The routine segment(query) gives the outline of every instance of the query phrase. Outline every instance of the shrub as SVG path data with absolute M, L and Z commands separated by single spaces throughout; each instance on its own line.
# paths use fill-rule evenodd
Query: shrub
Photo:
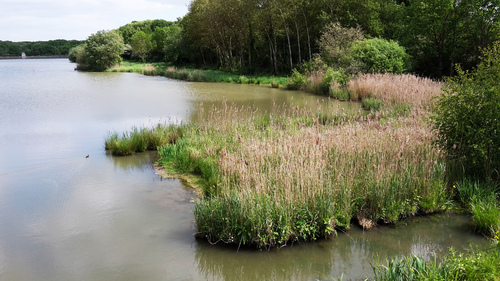
M 85 44 L 81 44 L 83 45 L 79 45 L 70 49 L 68 57 L 71 62 L 76 63 L 78 58 L 84 56 L 85 50 Z
M 340 23 L 332 23 L 326 27 L 318 42 L 321 57 L 323 61 L 330 66 L 337 68 L 340 67 L 351 67 L 354 61 L 351 55 L 351 48 L 355 42 L 359 41 L 364 39 L 364 35 L 360 28 L 346 28 L 341 26 Z
M 86 69 L 98 71 L 102 71 L 122 61 L 120 55 L 123 54 L 124 48 L 123 38 L 115 31 L 98 31 L 98 32 L 88 37 L 85 48 L 85 57 L 84 61 L 77 61 L 78 65 L 77 69 Z
M 396 42 L 377 38 L 369 39 L 356 42 L 353 46 L 351 51 L 354 59 L 363 63 L 365 71 L 371 73 L 401 73 L 405 71 L 407 67 L 409 58 L 405 51 L 405 49 Z
M 493 47 L 484 50 L 483 61 L 470 73 L 465 72 L 458 65 L 457 69 L 458 75 L 448 79 L 437 102 L 433 117 L 434 128 L 437 133 L 437 142 L 444 151 L 448 159 L 466 168 L 465 173 L 485 177 L 499 178 L 500 166 L 500 89 L 498 82 L 500 78 L 500 43 L 496 43 Z
M 305 75 L 301 74 L 298 70 L 294 69 L 293 72 L 292 76 L 287 80 L 286 84 L 286 88 L 292 90 L 297 90 L 303 88 L 301 87 L 305 85 L 307 79 Z
M 335 78 L 335 73 L 332 68 L 328 68 L 324 74 L 323 77 L 322 81 L 319 86 L 318 93 L 316 94 L 327 95 L 328 95 L 330 90 L 330 87 L 332 83 L 336 83 Z

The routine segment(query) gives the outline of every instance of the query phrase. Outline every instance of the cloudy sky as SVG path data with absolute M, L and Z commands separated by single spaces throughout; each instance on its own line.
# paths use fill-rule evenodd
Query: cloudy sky
M 133 21 L 140 21 L 150 19 L 161 19 L 173 21 L 187 13 L 190 0 L 0 0 L 0 41 L 44 41 L 56 39 L 79 40 L 84 40 L 90 35 L 100 30 L 109 30 L 117 28 Z

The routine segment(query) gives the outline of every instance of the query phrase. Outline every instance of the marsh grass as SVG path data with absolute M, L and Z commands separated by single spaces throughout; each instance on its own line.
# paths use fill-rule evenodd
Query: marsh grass
M 175 141 L 159 144 L 160 162 L 166 170 L 173 174 L 196 174 L 203 197 L 198 200 L 194 208 L 194 214 L 198 237 L 202 237 L 213 243 L 221 242 L 262 247 L 282 246 L 295 241 L 307 241 L 335 235 L 336 231 L 349 229 L 353 217 L 366 229 L 379 223 L 394 223 L 403 218 L 420 213 L 430 213 L 442 211 L 449 206 L 449 198 L 446 192 L 445 169 L 438 149 L 432 145 L 433 133 L 427 120 L 427 111 L 419 107 L 408 107 L 409 113 L 392 115 L 376 112 L 366 114 L 361 112 L 324 114 L 297 107 L 276 107 L 269 113 L 263 113 L 255 108 L 230 106 L 225 103 L 219 108 L 212 108 L 207 117 L 196 123 L 183 124 L 176 127 L 181 133 Z M 107 142 L 106 148 L 123 139 L 114 133 Z M 130 134 L 140 133 L 145 130 L 133 129 Z
M 141 73 L 144 75 L 151 76 L 157 76 L 159 73 L 157 69 L 154 65 L 150 64 L 146 64 L 142 69 Z
M 488 249 L 478 250 L 472 250 L 465 254 L 458 254 L 451 248 L 450 253 L 444 257 L 442 261 L 438 262 L 436 257 L 430 261 L 426 261 L 418 256 L 413 256 L 396 259 L 387 260 L 385 265 L 377 264 L 372 267 L 374 272 L 374 280 L 379 281 L 414 280 L 441 280 L 445 281 L 450 280 L 497 280 L 500 273 L 500 247 L 494 245 Z
M 494 182 L 481 182 L 481 181 L 469 178 L 464 178 L 454 184 L 453 188 L 456 192 L 457 198 L 464 208 L 470 213 L 472 218 L 471 223 L 472 228 L 477 232 L 490 237 L 493 237 L 498 230 L 500 230 L 500 207 L 498 202 L 498 198 L 500 189 L 498 184 Z
M 378 111 L 383 107 L 383 103 L 381 100 L 374 98 L 363 98 L 361 102 L 362 102 L 362 107 L 367 110 L 370 111 Z
M 121 156 L 125 156 L 140 152 L 143 152 L 147 150 L 157 150 L 158 147 L 168 144 L 175 143 L 182 135 L 182 126 L 177 127 L 173 125 L 162 125 L 160 124 L 155 127 L 150 128 L 144 127 L 141 128 L 133 127 L 130 132 L 124 132 L 121 136 L 115 132 L 109 134 L 105 141 L 105 149 L 109 151 L 112 155 Z
M 185 125 L 183 138 L 173 145 L 167 145 L 159 149 L 162 164 L 170 171 L 177 173 L 188 173 L 200 175 L 204 197 L 197 202 L 194 212 L 198 236 L 206 238 L 213 243 L 220 241 L 262 247 L 278 246 L 294 241 L 314 240 L 321 237 L 330 237 L 339 229 L 349 229 L 353 216 L 368 222 L 394 223 L 404 217 L 414 215 L 419 212 L 428 213 L 444 210 L 449 199 L 444 194 L 443 171 L 435 167 L 439 161 L 439 153 L 431 144 L 430 128 L 411 117 L 401 118 L 396 122 L 383 125 L 377 120 L 363 117 L 344 118 L 337 122 L 320 122 L 320 117 L 304 109 L 288 108 L 276 109 L 273 114 L 262 115 L 252 108 L 238 108 L 225 106 L 212 111 L 211 116 L 199 124 Z
M 381 100 L 386 104 L 409 104 L 415 107 L 427 107 L 432 106 L 432 98 L 438 96 L 441 91 L 443 84 L 428 78 L 424 78 L 409 74 L 403 74 L 399 75 L 391 74 L 365 74 L 348 82 L 348 88 L 352 95 L 352 100 L 361 100 L 365 98 L 376 98 Z

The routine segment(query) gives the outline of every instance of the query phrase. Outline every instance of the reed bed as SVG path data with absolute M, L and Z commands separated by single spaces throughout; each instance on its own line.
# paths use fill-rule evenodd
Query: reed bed
M 212 109 L 204 120 L 194 123 L 179 125 L 178 130 L 182 132 L 176 140 L 159 147 L 160 162 L 167 171 L 173 174 L 187 174 L 196 175 L 202 196 L 195 205 L 194 212 L 197 235 L 213 243 L 220 242 L 261 247 L 282 246 L 295 241 L 306 241 L 334 235 L 336 231 L 349 229 L 352 219 L 365 228 L 370 228 L 379 223 L 394 223 L 405 217 L 421 213 L 438 212 L 448 208 L 450 199 L 445 180 L 445 165 L 441 163 L 440 151 L 433 145 L 431 127 L 426 120 L 428 113 L 422 106 L 411 108 L 409 114 L 390 116 L 377 112 L 367 114 L 363 112 L 348 114 L 343 112 L 327 114 L 310 111 L 304 108 L 292 107 L 275 108 L 269 113 L 263 113 L 254 108 L 229 106 L 224 102 L 222 107 Z
M 339 229 L 348 229 L 353 218 L 366 229 L 378 223 L 394 223 L 404 217 L 414 215 L 419 212 L 426 213 L 441 211 L 448 207 L 449 200 L 444 181 L 444 169 L 440 162 L 440 153 L 431 143 L 432 136 L 430 127 L 421 121 L 423 116 L 411 115 L 383 123 L 379 119 L 360 116 L 342 119 L 338 122 L 320 122 L 320 116 L 308 111 L 294 108 L 284 108 L 271 115 L 261 115 L 253 108 L 238 108 L 225 105 L 220 109 L 214 109 L 207 121 L 184 127 L 184 137 L 175 144 L 162 147 L 159 152 L 162 164 L 172 173 L 189 173 L 199 175 L 204 197 L 197 202 L 194 212 L 198 235 L 214 243 L 220 242 L 267 247 L 285 245 L 289 242 L 311 240 L 332 235 Z
M 386 73 L 387 74 L 365 74 L 353 80 L 348 83 L 348 88 L 352 95 L 352 100 L 361 100 L 365 98 L 377 98 L 388 104 L 409 104 L 416 107 L 421 106 L 426 107 L 432 105 L 432 98 L 439 95 L 443 84 L 428 78 L 419 77 L 414 75 L 408 74 L 395 75 Z
M 141 72 L 143 75 L 152 76 L 157 76 L 159 73 L 154 65 L 150 64 L 146 64 L 142 69 Z

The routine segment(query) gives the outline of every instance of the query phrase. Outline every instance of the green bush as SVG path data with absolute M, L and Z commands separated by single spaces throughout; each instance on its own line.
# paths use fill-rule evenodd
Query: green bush
M 437 135 L 437 142 L 446 154 L 447 158 L 463 167 L 466 174 L 474 175 L 488 178 L 493 177 L 498 179 L 500 170 L 500 87 L 498 83 L 500 79 L 500 43 L 496 43 L 493 47 L 484 50 L 483 62 L 478 65 L 472 72 L 468 73 L 457 67 L 458 75 L 448 79 L 436 104 L 435 110 L 432 118 Z
M 324 95 L 328 95 L 330 90 L 330 87 L 332 83 L 336 82 L 335 79 L 336 73 L 332 68 L 328 68 L 325 73 L 324 73 L 322 82 L 320 84 L 318 89 L 319 91 L 320 92 L 316 94 Z
M 80 62 L 77 57 L 78 69 L 85 69 L 98 71 L 102 71 L 122 61 L 120 56 L 124 51 L 124 45 L 122 37 L 116 31 L 98 31 L 98 32 L 88 37 L 85 44 L 85 55 Z
M 409 57 L 406 53 L 404 48 L 396 42 L 378 38 L 374 38 L 372 39 L 368 39 L 356 42 L 351 49 L 351 53 L 355 60 L 361 62 L 364 66 L 365 71 L 371 73 L 402 73 L 407 69 Z
M 76 63 L 78 58 L 84 56 L 85 50 L 85 44 L 81 44 L 70 49 L 69 52 L 68 58 L 71 62 Z
M 351 52 L 352 46 L 357 42 L 364 39 L 364 36 L 361 28 L 349 28 L 343 27 L 338 23 L 334 22 L 326 26 L 318 42 L 321 59 L 329 66 L 337 68 L 343 67 L 344 68 L 350 68 L 355 64 Z
M 286 88 L 292 90 L 296 90 L 301 89 L 304 84 L 305 84 L 307 79 L 305 75 L 301 74 L 298 70 L 294 69 L 293 72 L 292 76 L 287 80 L 286 84 Z

